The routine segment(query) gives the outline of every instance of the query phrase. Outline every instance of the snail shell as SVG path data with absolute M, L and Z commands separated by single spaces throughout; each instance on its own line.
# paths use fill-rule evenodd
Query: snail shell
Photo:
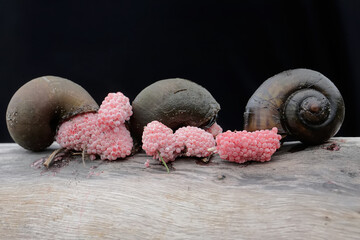
M 156 120 L 175 130 L 183 126 L 193 126 L 207 128 L 211 126 L 215 122 L 220 106 L 209 92 L 201 86 L 191 81 L 178 78 L 172 78 L 158 81 L 150 85 L 141 91 L 136 97 L 132 103 L 133 110 L 133 114 L 130 120 L 131 129 L 134 139 L 141 140 L 143 129 L 149 122 Z
M 343 99 L 339 91 L 336 87 L 330 80 L 320 73 L 309 69 L 295 69 L 282 72 L 266 80 L 256 91 L 249 100 L 246 106 L 244 117 L 244 129 L 248 131 L 252 131 L 277 127 L 282 136 L 290 135 L 307 144 L 319 144 L 326 141 L 337 133 L 341 126 L 344 119 L 345 111 L 345 107 Z
M 78 114 L 88 112 L 93 112 L 98 110 L 98 106 L 94 99 L 89 94 L 86 90 L 79 85 L 69 80 L 63 78 L 52 76 L 44 76 L 32 80 L 23 85 L 13 96 L 9 102 L 6 114 L 6 121 L 9 132 L 14 141 L 24 148 L 33 151 L 41 151 L 53 143 L 58 125 L 63 121 Z

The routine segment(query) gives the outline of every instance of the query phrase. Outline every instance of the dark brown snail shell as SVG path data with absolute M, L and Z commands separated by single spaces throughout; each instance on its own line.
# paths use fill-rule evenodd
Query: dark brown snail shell
M 33 151 L 41 151 L 53 143 L 58 125 L 63 121 L 71 117 L 81 113 L 97 111 L 99 106 L 86 90 L 79 85 L 69 80 L 63 78 L 52 76 L 44 76 L 32 80 L 23 85 L 12 97 L 7 108 L 6 117 L 7 126 L 10 134 L 14 141 L 24 148 Z
M 156 120 L 161 122 L 174 130 L 183 126 L 193 126 L 206 128 L 211 126 L 215 122 L 220 106 L 209 92 L 203 87 L 191 81 L 178 78 L 172 78 L 158 81 L 150 85 L 141 91 L 136 97 L 132 103 L 133 110 L 133 114 L 130 120 L 131 129 L 133 136 L 137 141 L 141 140 L 143 129 L 149 122 Z
M 340 128 L 344 119 L 345 111 L 345 107 L 343 99 L 339 91 L 336 87 L 330 80 L 320 73 L 309 69 L 295 69 L 282 72 L 268 79 L 257 89 L 248 102 L 244 114 L 244 129 L 248 131 L 252 131 L 277 127 L 282 136 L 290 135 L 307 144 L 319 144 L 324 142 L 336 134 Z

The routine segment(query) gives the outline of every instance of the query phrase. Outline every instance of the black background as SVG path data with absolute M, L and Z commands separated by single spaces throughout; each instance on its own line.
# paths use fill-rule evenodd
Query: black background
M 10 1 L 0 0 L 0 68 L 1 92 L 0 110 L 3 117 L 0 127 L 1 142 L 12 142 L 6 128 L 5 115 L 7 105 L 14 92 L 25 83 L 34 78 L 46 75 L 54 75 L 67 78 L 83 86 L 99 104 L 109 92 L 121 91 L 132 100 L 143 88 L 157 80 L 174 77 L 180 77 L 192 80 L 207 88 L 221 105 L 218 122 L 227 130 L 243 130 L 243 112 L 248 99 L 261 83 L 268 78 L 284 70 L 295 68 L 308 68 L 319 71 L 332 80 L 342 93 L 346 104 L 346 118 L 338 136 L 360 136 L 359 119 L 360 105 L 360 1 L 331 1 L 271 1 L 267 0 L 229 1 L 41 1 Z

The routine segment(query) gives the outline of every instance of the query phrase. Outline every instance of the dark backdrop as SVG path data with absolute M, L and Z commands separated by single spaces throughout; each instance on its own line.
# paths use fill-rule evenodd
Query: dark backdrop
M 6 129 L 5 114 L 7 105 L 12 95 L 18 88 L 31 79 L 45 75 L 56 75 L 70 79 L 85 87 L 99 104 L 109 92 L 121 91 L 132 100 L 140 90 L 157 80 L 174 77 L 186 78 L 201 84 L 209 90 L 221 105 L 218 122 L 226 129 L 243 129 L 243 111 L 248 99 L 260 84 L 269 77 L 284 70 L 302 67 L 319 71 L 332 80 L 342 93 L 346 104 L 346 113 L 345 122 L 338 136 L 360 136 L 359 122 L 360 102 L 360 1 L 337 1 L 333 0 L 319 1 L 280 1 L 256 0 L 242 1 L 95 1 L 10 1 L 0 0 L 0 55 L 1 103 L 0 108 L 3 119 L 0 126 L 2 143 L 12 141 Z

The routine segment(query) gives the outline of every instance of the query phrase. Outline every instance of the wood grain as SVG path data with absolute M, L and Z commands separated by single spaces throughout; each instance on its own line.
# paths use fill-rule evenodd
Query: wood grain
M 49 169 L 36 164 L 39 159 L 50 154 L 57 146 L 53 145 L 47 152 L 33 153 L 25 150 L 14 144 L 0 144 L 0 227 L 1 239 L 263 239 L 360 239 L 360 138 L 334 138 L 329 143 L 314 147 L 306 147 L 297 142 L 286 143 L 275 155 L 269 163 L 234 164 L 222 160 L 215 155 L 207 165 L 200 160 L 185 158 L 176 160 L 172 165 L 170 174 L 167 174 L 164 167 L 154 160 L 150 160 L 150 167 L 146 168 L 143 163 L 150 158 L 143 154 L 138 154 L 125 160 L 112 162 L 87 160 L 84 166 L 79 155 Z M 335 145 L 340 147 L 339 151 L 331 150 Z

